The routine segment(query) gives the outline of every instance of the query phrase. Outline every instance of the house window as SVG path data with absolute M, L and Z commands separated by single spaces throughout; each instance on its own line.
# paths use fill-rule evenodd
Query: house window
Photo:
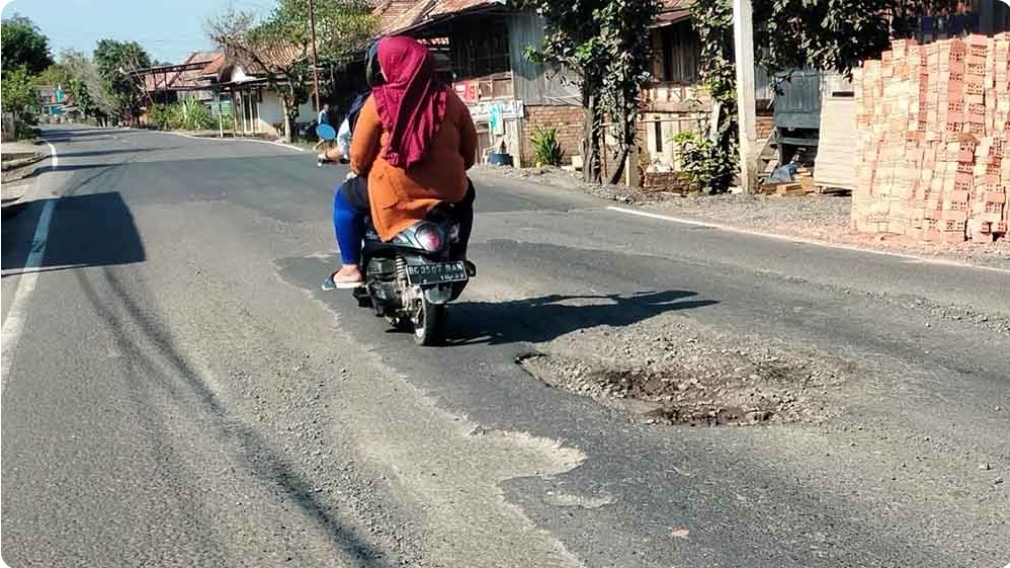
M 449 48 L 452 70 L 460 78 L 480 77 L 510 71 L 510 52 L 508 30 L 504 21 L 488 19 L 462 23 L 452 29 Z
M 694 84 L 699 78 L 699 64 L 701 57 L 701 47 L 700 38 L 688 20 L 662 28 L 659 32 L 660 36 L 661 63 L 660 67 L 661 75 L 658 79 L 664 82 L 687 84 Z
M 653 123 L 655 140 L 655 149 L 656 153 L 662 153 L 664 148 L 663 143 L 663 133 L 662 124 L 658 117 L 654 117 L 655 122 Z

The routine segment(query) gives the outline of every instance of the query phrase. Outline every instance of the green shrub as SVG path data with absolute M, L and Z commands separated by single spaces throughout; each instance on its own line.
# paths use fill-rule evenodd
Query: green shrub
M 171 109 L 167 105 L 157 104 L 151 107 L 148 112 L 148 121 L 151 126 L 156 128 L 163 129 L 169 128 Z
M 177 130 L 215 130 L 218 126 L 218 122 L 212 111 L 204 104 L 195 100 L 183 100 L 168 106 L 158 105 L 152 108 L 149 115 L 151 123 L 161 128 Z
M 691 185 L 693 189 L 707 193 L 714 193 L 720 191 L 729 186 L 730 181 L 736 172 L 736 160 L 734 156 L 706 137 L 692 131 L 682 131 L 675 136 L 673 140 L 676 147 L 676 154 L 682 166 L 681 172 L 683 176 Z
M 531 139 L 533 145 L 534 155 L 534 160 L 537 167 L 546 166 L 559 166 L 563 164 L 564 152 L 557 139 L 557 130 L 553 128 L 545 129 L 541 127 L 537 127 L 536 131 L 532 134 Z
M 37 124 L 34 115 L 29 114 L 15 120 L 15 138 L 18 140 L 29 140 L 35 138 L 40 134 L 39 130 L 33 124 Z
M 216 129 L 218 125 L 218 121 L 209 107 L 201 102 L 197 101 L 188 101 L 189 106 L 188 113 L 188 129 L 193 130 L 205 130 Z

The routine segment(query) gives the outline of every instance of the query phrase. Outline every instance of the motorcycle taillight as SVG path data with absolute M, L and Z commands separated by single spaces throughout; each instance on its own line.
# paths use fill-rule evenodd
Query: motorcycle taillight
M 415 236 L 420 245 L 427 251 L 435 252 L 441 250 L 443 242 L 443 237 L 438 227 L 432 224 L 425 224 L 416 230 Z

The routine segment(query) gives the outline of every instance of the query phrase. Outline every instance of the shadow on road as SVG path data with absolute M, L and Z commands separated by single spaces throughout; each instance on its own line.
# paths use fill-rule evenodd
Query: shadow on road
M 50 271 L 77 267 L 123 265 L 145 261 L 145 250 L 131 212 L 119 193 L 107 192 L 82 195 L 68 195 L 57 201 L 52 217 L 44 256 L 39 271 Z M 2 253 L 4 276 L 16 273 L 26 265 L 39 215 L 51 199 L 42 199 L 25 205 L 35 212 L 30 215 L 27 210 L 21 213 L 18 222 L 4 224 Z
M 215 429 L 215 435 L 224 435 L 251 472 L 269 487 L 276 488 L 279 497 L 297 506 L 306 517 L 327 533 L 332 542 L 343 552 L 345 565 L 357 568 L 391 568 L 387 554 L 369 542 L 367 536 L 344 523 L 329 501 L 316 490 L 312 480 L 301 473 L 287 453 L 276 449 L 250 425 L 232 415 L 205 382 L 202 376 L 179 347 L 171 331 L 158 320 L 149 316 L 152 307 L 135 294 L 136 282 L 132 286 L 114 271 L 104 268 L 96 274 L 76 273 L 78 282 L 106 328 L 111 332 L 121 352 L 127 354 L 136 372 L 127 391 L 135 408 L 148 411 L 141 416 L 145 427 L 138 430 L 137 435 L 150 438 L 150 447 L 165 448 L 165 465 L 170 468 L 181 460 L 170 453 L 172 447 L 169 421 L 178 418 L 155 411 L 159 394 L 175 400 L 181 408 L 193 408 L 192 403 L 196 403 L 197 414 L 188 418 L 201 423 L 208 421 Z M 140 337 L 128 333 L 133 327 L 140 330 Z M 165 475 L 183 475 L 170 469 Z
M 139 147 L 129 148 L 118 148 L 98 150 L 92 150 L 76 152 L 61 152 L 59 155 L 60 158 L 73 158 L 94 157 L 121 154 L 137 154 L 161 151 L 175 150 L 181 146 L 167 146 L 165 147 L 151 147 L 143 148 Z
M 451 345 L 483 344 L 498 345 L 520 342 L 539 343 L 549 341 L 574 331 L 604 325 L 619 327 L 627 326 L 667 312 L 698 308 L 718 304 L 713 300 L 691 299 L 698 295 L 690 291 L 664 291 L 624 295 L 616 294 L 585 296 L 550 295 L 537 298 L 502 302 L 463 302 L 453 305 L 447 331 L 447 342 Z

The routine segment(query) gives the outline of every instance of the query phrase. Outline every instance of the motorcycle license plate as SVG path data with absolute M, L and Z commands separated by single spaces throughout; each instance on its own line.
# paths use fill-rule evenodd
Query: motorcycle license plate
M 465 263 L 461 261 L 455 262 L 418 265 L 407 265 L 407 274 L 409 282 L 413 285 L 430 285 L 441 284 L 465 281 L 468 279 Z

